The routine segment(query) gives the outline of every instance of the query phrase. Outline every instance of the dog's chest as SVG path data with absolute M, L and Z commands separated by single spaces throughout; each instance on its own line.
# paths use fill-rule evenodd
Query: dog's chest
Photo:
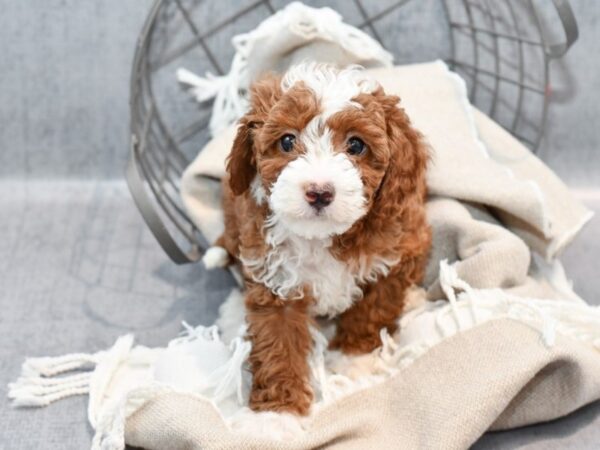
M 334 258 L 328 248 L 320 241 L 310 243 L 309 256 L 298 265 L 299 280 L 311 293 L 315 301 L 312 311 L 314 315 L 325 316 L 331 316 L 339 314 L 349 308 L 353 302 L 362 296 L 362 289 L 357 285 L 355 275 L 347 264 Z
M 286 239 L 271 240 L 271 246 L 263 258 L 255 259 L 242 258 L 245 266 L 255 280 L 262 283 L 277 295 L 290 300 L 301 297 L 304 291 L 308 290 L 315 302 L 311 312 L 315 315 L 326 315 L 331 316 L 341 313 L 350 307 L 354 301 L 362 296 L 362 289 L 358 286 L 356 275 L 345 262 L 337 260 L 331 253 L 329 249 L 330 242 L 321 240 L 307 240 L 288 236 Z

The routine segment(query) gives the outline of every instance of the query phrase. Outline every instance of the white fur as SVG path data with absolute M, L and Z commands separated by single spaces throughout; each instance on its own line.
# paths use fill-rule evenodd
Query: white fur
M 322 239 L 345 232 L 361 217 L 366 213 L 364 188 L 359 171 L 344 152 L 336 152 L 331 141 L 331 132 L 326 128 L 320 136 L 318 131 L 320 119 L 317 115 L 300 134 L 299 138 L 307 149 L 306 153 L 288 164 L 282 171 L 272 187 L 269 202 L 274 219 L 299 236 L 309 239 Z M 305 198 L 305 186 L 309 183 L 323 184 L 328 183 L 334 186 L 335 194 L 333 202 L 318 212 L 309 205 Z
M 391 268 L 399 263 L 401 259 L 393 258 L 388 258 L 381 256 L 375 256 L 369 259 L 363 256 L 359 261 L 358 270 L 355 278 L 361 283 L 373 283 L 381 276 L 387 276 Z
M 215 246 L 208 248 L 202 259 L 203 264 L 207 269 L 220 268 L 224 267 L 228 264 L 229 260 L 229 256 L 227 251 L 223 248 L 219 246 Z
M 260 176 L 256 175 L 253 180 L 250 187 L 252 195 L 254 199 L 258 205 L 262 205 L 265 201 L 267 197 L 266 193 L 261 183 Z
M 281 82 L 282 90 L 287 91 L 297 83 L 302 82 L 314 92 L 320 104 L 325 119 L 334 113 L 350 106 L 361 108 L 361 105 L 350 100 L 362 93 L 371 93 L 377 89 L 379 84 L 365 73 L 361 66 L 353 65 L 341 70 L 332 65 L 313 62 L 305 62 L 292 67 L 287 71 Z
M 272 222 L 266 230 L 266 240 L 269 250 L 264 258 L 252 258 L 247 255 L 242 255 L 242 261 L 254 279 L 263 284 L 280 297 L 291 300 L 303 297 L 303 286 L 308 286 L 316 301 L 312 314 L 333 316 L 349 308 L 353 302 L 362 296 L 362 291 L 357 285 L 355 275 L 347 264 L 334 258 L 329 249 L 331 244 L 331 239 L 305 239 L 291 232 L 279 222 Z

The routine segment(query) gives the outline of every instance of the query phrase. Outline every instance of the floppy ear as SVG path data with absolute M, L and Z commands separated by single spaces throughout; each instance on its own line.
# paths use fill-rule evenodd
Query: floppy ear
M 226 168 L 229 176 L 229 185 L 235 195 L 241 195 L 249 188 L 252 181 L 256 174 L 256 169 L 252 134 L 253 126 L 246 115 L 240 122 L 232 148 L 227 160 L 227 164 Z
M 253 84 L 251 91 L 251 109 L 241 120 L 232 148 L 227 160 L 227 169 L 230 187 L 235 195 L 240 195 L 247 191 L 257 173 L 254 141 L 255 135 L 263 124 L 273 106 L 281 96 L 280 77 L 273 74 L 268 74 Z
M 426 194 L 426 168 L 430 158 L 429 148 L 424 141 L 423 137 L 412 125 L 406 113 L 399 105 L 400 100 L 398 96 L 385 95 L 382 91 L 376 94 L 383 108 L 386 121 L 386 128 L 390 153 L 390 162 L 382 183 L 378 196 L 384 198 L 406 198 L 415 194 L 418 200 L 424 199 Z

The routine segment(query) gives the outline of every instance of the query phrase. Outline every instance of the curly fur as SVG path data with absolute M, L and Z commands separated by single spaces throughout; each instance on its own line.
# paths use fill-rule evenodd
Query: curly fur
M 426 193 L 425 176 L 429 155 L 421 136 L 412 126 L 397 97 L 386 95 L 380 87 L 356 68 L 340 71 L 329 66 L 305 65 L 291 69 L 283 79 L 270 75 L 255 83 L 252 90 L 252 108 L 242 119 L 227 164 L 228 177 L 224 182 L 225 233 L 216 243 L 227 250 L 230 262 L 241 263 L 245 274 L 248 336 L 253 345 L 249 363 L 254 377 L 249 406 L 256 410 L 271 410 L 305 414 L 309 413 L 312 397 L 307 360 L 312 344 L 309 328 L 315 315 L 336 316 L 337 331 L 329 346 L 349 354 L 370 352 L 380 345 L 380 329 L 385 328 L 393 334 L 403 308 L 407 288 L 421 281 L 431 238 L 424 207 Z M 315 213 L 301 201 L 299 190 L 310 177 L 336 182 L 336 196 L 329 209 Z M 349 136 L 359 136 L 367 145 L 367 152 L 357 157 L 346 154 Z M 293 152 L 285 153 L 279 147 L 279 138 L 290 131 L 298 136 Z M 335 209 L 336 201 L 345 206 Z M 283 194 L 285 201 L 277 201 Z

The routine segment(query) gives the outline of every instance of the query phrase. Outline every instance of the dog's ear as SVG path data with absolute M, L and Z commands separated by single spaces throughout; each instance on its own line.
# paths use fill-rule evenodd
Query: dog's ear
M 274 73 L 267 73 L 255 82 L 253 84 L 251 88 L 251 111 L 255 116 L 255 120 L 264 120 L 266 118 L 273 107 L 282 96 L 281 80 L 281 76 Z
M 227 160 L 227 164 L 226 168 L 229 176 L 229 184 L 231 189 L 235 195 L 241 195 L 247 190 L 256 174 L 256 169 L 252 135 L 253 129 L 253 124 L 249 121 L 246 115 L 240 122 L 232 148 Z
M 247 191 L 257 173 L 256 162 L 255 136 L 262 126 L 270 111 L 281 95 L 280 76 L 269 74 L 255 82 L 251 89 L 251 107 L 249 112 L 241 119 L 233 145 L 227 161 L 227 170 L 229 177 L 229 185 L 235 195 L 240 195 Z
M 377 196 L 384 199 L 399 198 L 406 198 L 417 193 L 418 200 L 422 200 L 426 194 L 426 184 L 425 180 L 426 168 L 430 158 L 429 148 L 424 141 L 423 137 L 412 125 L 405 111 L 399 106 L 400 98 L 392 95 L 385 95 L 382 90 L 375 94 L 384 111 L 386 123 L 386 129 L 390 154 L 390 162 Z

